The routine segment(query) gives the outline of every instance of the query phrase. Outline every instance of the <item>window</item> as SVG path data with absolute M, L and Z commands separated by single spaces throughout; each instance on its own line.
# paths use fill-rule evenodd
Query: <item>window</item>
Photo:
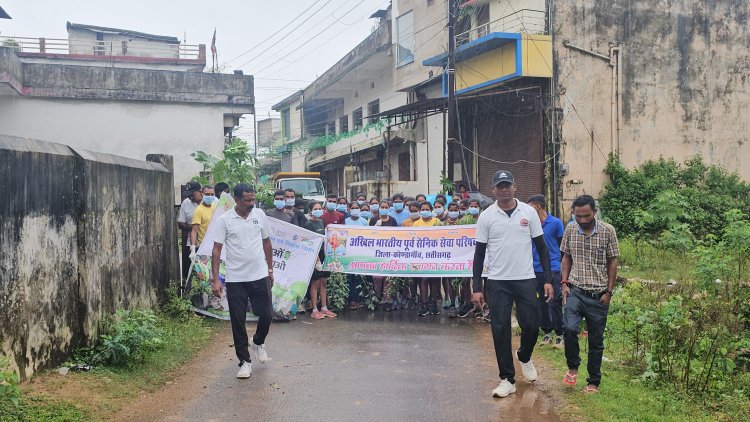
M 336 127 L 335 120 L 333 121 L 331 121 L 326 124 L 326 129 L 327 135 L 335 135 L 336 133 Z
M 411 181 L 411 158 L 409 152 L 404 152 L 399 154 L 398 155 L 398 177 L 399 181 Z
M 357 130 L 362 128 L 362 123 L 363 117 L 362 112 L 362 108 L 359 108 L 352 113 L 353 129 L 353 130 Z
M 349 116 L 345 115 L 339 118 L 339 129 L 340 133 L 343 133 L 348 132 L 349 128 L 348 127 L 348 117 Z
M 282 129 L 282 136 L 284 140 L 291 140 L 291 130 L 290 113 L 290 109 L 285 109 L 281 111 Z
M 368 121 L 370 124 L 374 124 L 378 121 L 378 117 L 372 117 L 375 115 L 379 113 L 380 112 L 379 103 L 379 99 L 368 104 Z
M 396 67 L 398 67 L 414 62 L 414 37 L 413 12 L 410 11 L 398 17 L 396 21 L 397 39 L 397 60 Z

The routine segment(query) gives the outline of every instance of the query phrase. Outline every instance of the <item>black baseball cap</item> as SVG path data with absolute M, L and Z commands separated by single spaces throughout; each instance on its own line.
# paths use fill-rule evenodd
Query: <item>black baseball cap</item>
M 511 172 L 510 172 L 506 170 L 500 170 L 495 173 L 495 174 L 492 181 L 493 185 L 493 186 L 497 186 L 499 184 L 503 182 L 513 183 L 514 182 L 514 178 Z
M 201 184 L 195 181 L 189 181 L 185 186 L 185 192 L 191 193 L 196 191 L 200 191 L 201 189 Z

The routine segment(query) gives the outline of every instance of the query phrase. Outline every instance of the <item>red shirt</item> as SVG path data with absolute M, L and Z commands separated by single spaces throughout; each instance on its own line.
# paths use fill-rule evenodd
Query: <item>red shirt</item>
M 329 212 L 331 211 L 325 211 L 321 219 L 323 222 L 324 227 L 326 227 L 330 224 L 344 224 L 345 218 L 344 214 L 338 211 Z

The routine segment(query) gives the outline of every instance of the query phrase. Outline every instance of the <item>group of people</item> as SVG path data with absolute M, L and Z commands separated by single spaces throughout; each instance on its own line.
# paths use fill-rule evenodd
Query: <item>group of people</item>
M 601 379 L 601 362 L 604 348 L 603 339 L 608 307 L 614 291 L 619 251 L 614 227 L 596 219 L 596 202 L 591 196 L 581 195 L 572 202 L 573 220 L 566 228 L 561 220 L 549 214 L 544 196 L 535 194 L 524 202 L 515 198 L 516 182 L 509 171 L 499 170 L 492 180 L 496 200 L 484 210 L 480 199 L 470 198 L 464 189 L 451 196 L 439 194 L 429 200 L 426 194 L 408 198 L 398 193 L 389 198 L 366 197 L 362 192 L 351 201 L 344 197 L 329 193 L 325 203 L 309 202 L 305 213 L 298 208 L 299 202 L 293 189 L 274 192 L 273 207 L 263 212 L 255 206 L 255 192 L 249 185 L 239 184 L 234 189 L 235 209 L 220 216 L 212 257 L 214 295 L 221 295 L 218 271 L 222 247 L 226 247 L 226 288 L 236 352 L 239 362 L 238 378 L 249 378 L 251 370 L 247 333 L 244 325 L 248 299 L 259 320 L 251 345 L 260 363 L 269 361 L 264 345 L 271 321 L 270 289 L 274 284 L 268 218 L 275 218 L 323 235 L 329 224 L 379 227 L 423 227 L 476 224 L 476 243 L 472 275 L 455 284 L 449 278 L 412 278 L 392 296 L 387 277 L 372 277 L 373 286 L 385 310 L 416 309 L 420 316 L 440 313 L 437 304 L 439 299 L 451 318 L 475 315 L 490 322 L 501 384 L 492 392 L 494 397 L 505 397 L 515 392 L 515 372 L 511 338 L 511 314 L 514 303 L 521 334 L 520 346 L 515 353 L 525 379 L 533 383 L 537 375 L 531 356 L 542 330 L 541 344 L 564 348 L 569 369 L 562 379 L 565 384 L 576 385 L 580 358 L 578 336 L 584 319 L 589 341 L 588 377 L 584 393 L 597 393 Z M 210 197 L 229 186 L 188 186 L 192 192 L 185 216 L 180 212 L 180 227 L 192 234 L 186 249 L 193 253 L 206 231 L 200 229 L 214 201 Z M 338 316 L 327 307 L 327 281 L 330 274 L 323 269 L 324 253 L 321 249 L 310 283 L 306 306 L 300 306 L 300 312 L 310 311 L 313 319 L 333 318 Z M 350 286 L 350 310 L 363 307 L 359 276 L 347 275 Z M 191 204 L 194 209 L 192 220 L 189 215 Z

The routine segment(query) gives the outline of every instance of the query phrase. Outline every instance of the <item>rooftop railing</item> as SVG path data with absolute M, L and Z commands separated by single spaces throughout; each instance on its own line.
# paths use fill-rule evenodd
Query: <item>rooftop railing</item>
M 538 34 L 545 34 L 547 30 L 547 25 L 546 14 L 544 10 L 525 9 L 521 9 L 513 13 L 502 17 L 498 19 L 476 27 L 470 30 L 457 35 L 456 40 L 456 45 L 462 45 L 494 32 L 500 32 Z
M 63 55 L 103 56 L 120 57 L 124 56 L 190 60 L 205 60 L 206 56 L 205 45 L 155 43 L 134 41 L 71 40 L 65 39 L 21 37 L 5 37 L 0 37 L 0 46 L 16 49 L 18 52 L 29 53 Z

